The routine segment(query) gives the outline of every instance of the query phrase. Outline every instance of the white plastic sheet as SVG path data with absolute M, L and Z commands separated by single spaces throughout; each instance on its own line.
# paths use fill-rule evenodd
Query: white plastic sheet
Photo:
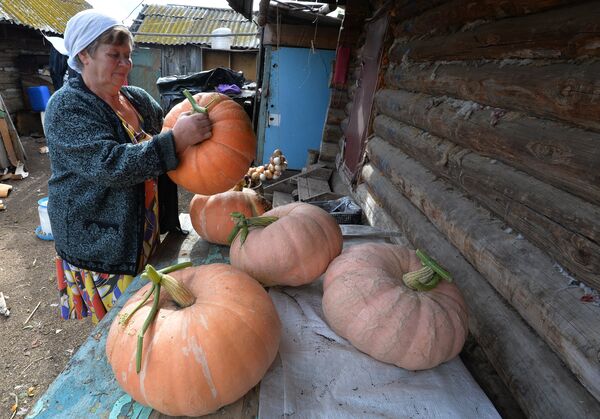
M 320 280 L 309 286 L 294 288 L 287 287 L 269 290 L 282 321 L 282 339 L 278 358 L 261 382 L 259 410 L 259 417 L 265 419 L 286 417 L 303 418 L 388 418 L 501 418 L 493 406 L 458 357 L 431 370 L 414 372 L 379 362 L 352 347 L 346 340 L 336 335 L 325 323 L 321 307 L 322 287 Z

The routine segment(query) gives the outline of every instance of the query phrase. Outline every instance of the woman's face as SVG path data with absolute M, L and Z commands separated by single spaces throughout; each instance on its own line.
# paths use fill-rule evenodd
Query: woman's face
M 107 87 L 111 86 L 117 89 L 126 84 L 128 75 L 132 67 L 131 52 L 131 47 L 128 43 L 121 45 L 100 44 L 93 57 L 86 52 L 80 53 L 80 59 L 83 64 L 83 68 L 82 72 L 85 79 L 97 84 L 101 84 Z

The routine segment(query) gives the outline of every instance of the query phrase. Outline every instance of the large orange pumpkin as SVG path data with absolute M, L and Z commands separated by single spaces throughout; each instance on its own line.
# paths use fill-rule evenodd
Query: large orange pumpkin
M 467 309 L 461 293 L 453 283 L 442 281 L 434 288 L 428 291 L 415 291 L 402 282 L 403 274 L 421 269 L 422 265 L 415 252 L 403 246 L 379 243 L 367 243 L 345 248 L 341 255 L 331 262 L 324 276 L 324 293 L 322 303 L 325 319 L 336 333 L 350 341 L 353 346 L 378 360 L 411 370 L 418 370 L 432 368 L 455 357 L 460 351 L 468 334 Z
M 248 217 L 253 217 L 261 215 L 267 210 L 270 205 L 259 195 L 254 191 L 245 187 L 242 191 L 229 191 L 209 196 L 196 194 L 191 200 L 189 210 L 191 222 L 194 229 L 200 237 L 209 242 L 224 245 L 229 245 L 227 238 L 234 227 L 234 223 L 231 216 L 231 212 L 238 212 L 243 214 Z
M 245 241 L 241 243 L 241 233 L 237 235 L 230 248 L 230 263 L 246 272 L 266 286 L 279 285 L 299 286 L 314 281 L 325 271 L 329 263 L 341 252 L 343 240 L 340 227 L 332 216 L 322 209 L 314 205 L 303 203 L 292 203 L 277 207 L 265 213 L 263 217 L 279 217 L 276 221 L 264 228 L 251 229 Z
M 158 310 L 154 322 L 147 331 L 144 338 L 140 373 L 136 374 L 136 348 L 137 334 L 151 310 L 152 299 L 140 307 L 123 326 L 117 319 L 113 322 L 107 338 L 106 353 L 118 383 L 133 399 L 162 413 L 173 416 L 197 416 L 207 414 L 240 398 L 261 380 L 277 354 L 281 326 L 274 304 L 262 286 L 248 275 L 229 265 L 213 264 L 184 269 L 171 274 L 195 295 L 195 301 L 190 307 L 180 308 L 166 292 L 161 293 Z M 150 290 L 150 283 L 129 299 L 119 315 L 122 319 L 129 314 Z
M 228 190 L 234 186 L 246 174 L 251 163 L 255 159 L 256 147 L 256 139 L 251 122 L 247 114 L 241 106 L 225 95 L 217 93 L 198 93 L 193 97 L 199 105 L 204 107 L 212 101 L 208 109 L 209 118 L 212 123 L 212 134 L 211 138 L 187 149 L 179 156 L 180 162 L 176 169 L 168 172 L 168 176 L 176 183 L 191 192 L 199 194 L 210 195 Z M 163 126 L 163 130 L 172 128 L 180 114 L 191 110 L 191 103 L 186 99 L 172 108 L 165 118 Z

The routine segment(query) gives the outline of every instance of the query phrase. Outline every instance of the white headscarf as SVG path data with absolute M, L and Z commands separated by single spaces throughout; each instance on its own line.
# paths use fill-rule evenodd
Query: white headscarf
M 100 13 L 92 9 L 88 9 L 74 15 L 67 23 L 64 35 L 64 46 L 68 55 L 68 65 L 77 72 L 81 73 L 81 64 L 76 60 L 77 54 L 83 50 L 105 31 L 115 26 L 122 26 L 123 24 L 116 19 Z

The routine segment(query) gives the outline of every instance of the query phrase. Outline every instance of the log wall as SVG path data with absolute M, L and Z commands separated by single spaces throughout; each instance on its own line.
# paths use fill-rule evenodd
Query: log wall
M 380 72 L 385 81 L 377 93 L 361 176 L 352 186 L 371 223 L 386 228 L 397 226 L 414 246 L 427 250 L 454 273 L 469 302 L 471 317 L 469 330 L 528 417 L 597 417 L 600 413 L 600 304 L 587 302 L 600 287 L 600 64 L 600 3 L 596 1 L 552 0 L 425 0 L 417 2 L 395 1 L 389 32 L 391 47 L 386 51 Z M 344 108 L 348 116 L 352 101 Z M 350 100 L 353 87 L 347 86 Z

